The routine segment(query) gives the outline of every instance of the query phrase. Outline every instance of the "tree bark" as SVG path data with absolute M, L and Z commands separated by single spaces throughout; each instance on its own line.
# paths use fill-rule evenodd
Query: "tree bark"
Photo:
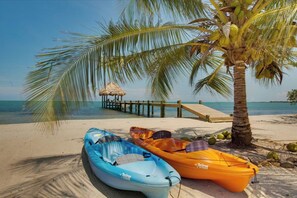
M 249 120 L 247 108 L 246 91 L 246 85 L 245 72 L 246 68 L 244 64 L 234 65 L 234 111 L 233 115 L 232 132 L 232 143 L 238 146 L 249 146 L 251 143 L 252 138 L 252 134 L 250 125 Z

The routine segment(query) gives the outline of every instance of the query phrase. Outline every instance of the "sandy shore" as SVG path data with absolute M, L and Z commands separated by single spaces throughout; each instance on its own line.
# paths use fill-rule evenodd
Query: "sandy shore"
M 116 197 L 144 197 L 141 193 L 116 190 L 105 185 L 101 182 L 91 173 L 88 162 L 83 151 L 83 138 L 87 130 L 92 127 L 95 127 L 111 131 L 125 138 L 129 138 L 128 130 L 132 126 L 139 126 L 157 129 L 164 129 L 173 131 L 175 136 L 184 136 L 196 134 L 207 134 L 216 133 L 230 128 L 232 123 L 209 123 L 197 120 L 184 118 L 132 118 L 130 119 L 75 120 L 68 121 L 63 124 L 55 134 L 50 134 L 42 132 L 33 123 L 23 124 L 0 125 L 0 171 L 1 175 L 0 180 L 0 197 Z M 181 189 L 181 197 L 278 197 L 297 197 L 297 173 L 296 168 L 291 170 L 273 167 L 271 168 L 262 168 L 258 176 L 260 183 L 249 185 L 244 192 L 238 193 L 231 193 L 209 181 L 183 179 Z M 252 126 L 254 138 L 261 139 L 268 139 L 284 143 L 293 141 L 297 141 L 297 120 L 296 116 L 284 115 L 274 115 L 272 116 L 251 116 L 250 119 Z M 176 197 L 179 189 L 176 187 L 171 190 L 172 197 Z

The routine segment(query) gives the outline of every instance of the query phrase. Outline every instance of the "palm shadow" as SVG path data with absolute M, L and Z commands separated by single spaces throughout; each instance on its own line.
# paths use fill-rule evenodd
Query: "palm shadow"
M 29 158 L 13 164 L 11 168 L 12 174 L 22 179 L 14 185 L 13 185 L 4 189 L 0 192 L 0 197 L 6 198 L 7 197 L 101 197 L 120 198 L 137 197 L 141 198 L 145 196 L 139 192 L 117 190 L 106 185 L 94 176 L 90 168 L 84 148 L 83 148 L 81 153 L 76 154 L 53 156 L 49 156 L 37 158 Z
M 66 186 L 76 186 L 77 184 L 72 183 L 75 177 L 80 184 L 82 183 L 78 179 L 83 179 L 82 172 L 82 166 L 80 162 L 80 154 L 73 154 L 69 155 L 50 156 L 37 158 L 29 158 L 18 162 L 12 165 L 11 170 L 13 174 L 19 177 L 21 181 L 16 184 L 9 187 L 0 192 L 0 197 L 57 197 L 72 197 L 76 195 L 74 191 L 71 192 Z M 78 191 L 84 187 L 80 186 L 77 190 Z

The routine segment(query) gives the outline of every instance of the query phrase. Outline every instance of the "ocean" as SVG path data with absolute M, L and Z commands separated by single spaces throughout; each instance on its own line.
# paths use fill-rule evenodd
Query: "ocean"
M 67 119 L 98 119 L 121 118 L 138 118 L 143 116 L 138 116 L 133 114 L 125 113 L 101 108 L 101 104 L 100 100 L 95 102 L 88 102 L 87 106 L 83 107 L 79 111 L 71 112 L 67 117 Z M 25 107 L 25 101 L 0 101 L 0 124 L 28 123 L 32 122 L 32 113 L 28 112 Z M 262 115 L 285 114 L 297 114 L 297 105 L 291 105 L 290 103 L 282 102 L 249 102 L 248 107 L 249 115 Z M 204 102 L 203 104 L 205 105 L 223 112 L 230 115 L 233 111 L 233 102 Z M 176 117 L 176 108 L 166 108 L 165 117 Z M 154 112 L 154 117 L 160 117 L 160 112 L 159 108 L 155 107 Z M 194 117 L 194 115 L 190 113 L 183 110 L 183 117 Z

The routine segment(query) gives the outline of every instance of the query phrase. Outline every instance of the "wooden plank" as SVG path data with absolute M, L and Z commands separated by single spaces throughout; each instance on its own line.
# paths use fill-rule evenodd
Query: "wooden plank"
M 231 121 L 233 120 L 232 117 L 224 113 L 206 106 L 201 104 L 184 104 L 183 103 L 182 108 L 196 115 L 201 119 L 212 122 L 222 122 Z
M 140 114 L 140 108 L 142 104 L 142 114 L 144 117 L 144 111 L 145 105 L 147 108 L 147 116 L 150 117 L 151 112 L 153 117 L 154 111 L 154 106 L 159 107 L 160 107 L 160 117 L 165 117 L 165 107 L 176 108 L 177 110 L 177 117 L 182 117 L 182 109 L 183 109 L 197 116 L 201 119 L 210 122 L 223 122 L 232 121 L 233 119 L 232 117 L 224 113 L 206 106 L 201 104 L 184 104 L 180 101 L 174 104 L 175 103 L 165 103 L 161 101 L 125 101 L 120 103 L 116 102 L 115 101 L 115 105 L 119 105 L 124 112 L 134 113 L 133 112 L 133 105 L 135 105 L 135 114 L 141 115 Z M 112 108 L 113 103 L 108 101 L 104 101 L 105 105 L 109 108 L 115 109 L 116 108 Z M 129 110 L 125 109 L 128 107 Z
M 220 117 L 210 118 L 210 120 L 209 121 L 213 123 L 225 122 L 229 122 L 233 121 L 233 117 L 229 116 L 230 117 Z

